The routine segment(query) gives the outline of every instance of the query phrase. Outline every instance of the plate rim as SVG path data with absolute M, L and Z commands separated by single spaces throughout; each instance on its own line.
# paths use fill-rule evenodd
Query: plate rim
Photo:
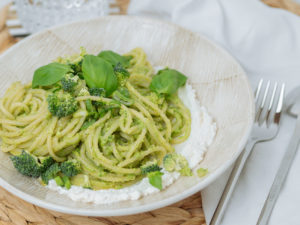
M 157 202 L 143 205 L 135 206 L 129 208 L 101 210 L 93 209 L 86 209 L 78 208 L 80 209 L 70 208 L 65 206 L 57 205 L 35 197 L 20 190 L 7 182 L 0 176 L 0 185 L 10 193 L 28 202 L 43 208 L 68 214 L 84 216 L 123 216 L 146 212 L 164 207 L 173 204 L 186 198 L 202 190 L 214 181 L 226 171 L 236 160 L 241 153 L 247 141 L 253 126 L 254 116 L 254 99 L 252 89 L 248 78 L 245 71 L 236 58 L 231 55 L 228 51 L 217 43 L 209 39 L 204 35 L 190 30 L 168 21 L 161 20 L 161 19 L 138 16 L 124 15 L 111 15 L 109 16 L 105 16 L 87 19 L 65 23 L 48 28 L 33 34 L 14 45 L 7 50 L 0 56 L 0 60 L 16 48 L 37 36 L 62 27 L 87 22 L 109 19 L 129 19 L 138 20 L 142 23 L 148 22 L 153 23 L 163 24 L 188 33 L 198 38 L 203 39 L 209 43 L 239 66 L 241 71 L 241 75 L 245 80 L 248 88 L 247 91 L 252 97 L 249 103 L 251 111 L 251 117 L 249 121 L 248 127 L 243 137 L 239 142 L 237 151 L 233 154 L 232 159 L 228 161 L 218 168 L 202 181 L 178 195 L 175 195 Z

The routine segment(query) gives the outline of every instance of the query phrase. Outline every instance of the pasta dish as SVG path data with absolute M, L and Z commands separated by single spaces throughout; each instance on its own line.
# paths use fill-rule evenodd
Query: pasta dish
M 73 185 L 94 190 L 107 189 L 119 189 L 132 185 L 146 177 L 151 185 L 158 189 L 162 189 L 162 176 L 164 171 L 177 172 L 184 176 L 191 176 L 192 172 L 185 157 L 174 152 L 174 146 L 187 140 L 191 132 L 191 115 L 189 110 L 178 96 L 177 90 L 186 84 L 187 77 L 178 71 L 170 68 L 165 68 L 155 73 L 151 65 L 147 60 L 145 52 L 141 48 L 137 48 L 124 55 L 120 55 L 112 51 L 102 51 L 97 55 L 88 55 L 83 48 L 80 54 L 58 58 L 53 62 L 37 69 L 34 73 L 32 83 L 23 85 L 20 81 L 13 83 L 7 90 L 0 102 L 0 128 L 1 150 L 11 154 L 12 163 L 17 170 L 24 175 L 37 178 L 42 184 L 47 185 L 50 180 L 55 180 L 57 185 L 69 189 Z

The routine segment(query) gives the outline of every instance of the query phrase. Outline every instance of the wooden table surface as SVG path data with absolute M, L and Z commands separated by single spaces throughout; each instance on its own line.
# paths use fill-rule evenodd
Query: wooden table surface
M 145 213 L 135 215 L 118 217 L 86 217 L 69 215 L 48 210 L 41 208 L 26 202 L 10 193 L 4 189 L 0 187 L 0 225 L 40 225 L 44 224 L 51 225 L 122 225 L 130 224 L 139 225 L 145 225 L 149 224 L 154 225 L 175 225 L 179 224 L 186 225 L 205 225 L 205 220 L 201 204 L 201 194 L 198 193 L 184 200 L 173 205 Z M 9 6 L 0 9 L 0 54 L 22 39 L 10 36 L 8 29 L 5 24 L 7 19 L 16 17 L 14 13 L 9 13 Z M 286 9 L 296 14 L 300 15 L 300 6 L 291 0 L 263 0 L 263 2 L 271 6 Z M 117 0 L 114 6 L 120 9 L 120 14 L 126 14 L 126 12 L 129 0 Z

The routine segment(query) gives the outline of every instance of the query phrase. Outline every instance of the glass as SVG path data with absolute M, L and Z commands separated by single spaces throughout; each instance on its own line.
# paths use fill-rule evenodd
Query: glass
M 109 7 L 107 0 L 15 0 L 15 4 L 17 9 L 17 13 L 19 18 L 22 25 L 28 32 L 33 33 L 45 28 L 55 25 L 77 20 L 90 18 L 107 15 Z

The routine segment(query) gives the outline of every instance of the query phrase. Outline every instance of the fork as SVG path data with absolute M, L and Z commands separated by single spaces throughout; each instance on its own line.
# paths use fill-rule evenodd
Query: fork
M 211 221 L 209 225 L 219 225 L 222 219 L 226 208 L 231 197 L 241 172 L 244 166 L 246 161 L 250 154 L 255 144 L 259 142 L 269 141 L 276 137 L 277 133 L 278 133 L 284 98 L 285 88 L 285 83 L 282 84 L 278 95 L 278 82 L 275 83 L 272 91 L 270 93 L 270 81 L 268 81 L 263 92 L 264 81 L 261 79 L 257 87 L 255 97 L 255 101 L 256 109 L 253 127 L 250 137 L 246 145 L 244 150 L 238 158 L 233 168 L 220 200 L 215 211 Z M 277 103 L 275 104 L 275 100 Z

